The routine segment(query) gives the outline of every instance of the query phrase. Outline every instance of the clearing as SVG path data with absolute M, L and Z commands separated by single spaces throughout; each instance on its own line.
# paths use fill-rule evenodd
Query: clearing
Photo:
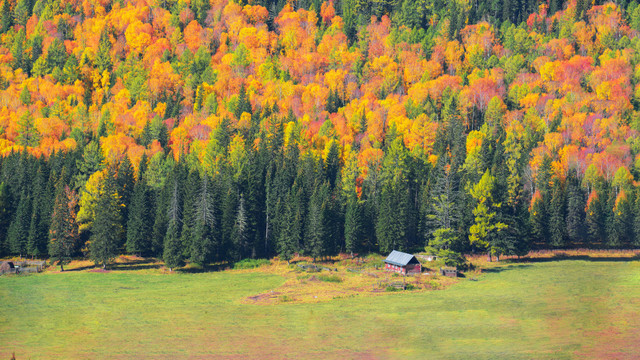
M 161 359 L 178 358 L 209 359 L 354 358 L 358 359 L 397 358 L 493 359 L 497 358 L 524 359 L 600 358 L 638 359 L 637 346 L 640 341 L 640 261 L 630 253 L 568 253 L 563 256 L 550 254 L 534 255 L 526 262 L 493 264 L 482 274 L 472 273 L 454 283 L 445 284 L 440 291 L 425 290 L 389 293 L 372 292 L 365 274 L 341 272 L 305 273 L 280 264 L 249 270 L 235 270 L 218 272 L 165 274 L 158 264 L 139 261 L 130 267 L 119 265 L 109 272 L 91 272 L 89 267 L 61 273 L 50 270 L 40 274 L 0 277 L 0 358 L 9 358 L 14 351 L 17 359 L 91 358 L 95 359 L 118 358 Z M 341 277 L 340 282 L 318 280 L 320 275 Z M 345 289 L 356 288 L 351 292 L 340 294 Z M 356 291 L 360 285 L 369 292 Z M 325 294 L 319 299 L 310 295 Z

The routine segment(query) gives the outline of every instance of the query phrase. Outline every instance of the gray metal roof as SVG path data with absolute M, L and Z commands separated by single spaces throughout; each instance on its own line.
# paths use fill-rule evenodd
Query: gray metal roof
M 414 255 L 394 250 L 393 250 L 384 261 L 393 265 L 402 266 L 404 266 L 408 264 L 413 260 L 411 259 L 415 259 Z

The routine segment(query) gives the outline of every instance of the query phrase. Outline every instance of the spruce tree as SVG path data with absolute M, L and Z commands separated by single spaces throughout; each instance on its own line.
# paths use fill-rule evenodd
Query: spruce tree
M 327 250 L 325 242 L 326 242 L 325 214 L 326 204 L 325 191 L 323 191 L 326 186 L 326 184 L 319 188 L 318 187 L 311 197 L 309 203 L 309 207 L 307 221 L 307 225 L 305 229 L 305 243 L 311 256 L 312 256 L 315 263 L 317 258 L 326 255 Z
M 38 257 L 46 253 L 48 240 L 48 236 L 49 222 L 47 218 L 52 215 L 48 212 L 49 207 L 47 203 L 48 199 L 46 191 L 46 179 L 45 181 L 42 167 L 40 167 L 37 172 L 33 187 L 33 203 L 27 241 L 27 253 L 33 257 Z
M 25 191 L 21 195 L 16 211 L 15 216 L 8 229 L 7 236 L 7 241 L 10 251 L 12 254 L 21 256 L 26 254 L 28 233 L 30 222 L 32 199 Z
M 129 158 L 126 154 L 119 166 L 116 180 L 117 184 L 117 191 L 120 197 L 120 202 L 124 205 L 121 210 L 121 215 L 124 233 L 128 232 L 127 231 L 128 216 L 133 192 L 135 184 L 135 179 L 134 170 Z
M 164 239 L 163 260 L 171 272 L 175 268 L 183 265 L 183 254 L 180 236 L 180 210 L 180 196 L 178 188 L 178 182 L 176 179 L 171 186 L 170 200 L 167 214 L 168 222 L 167 230 Z
M 345 250 L 351 254 L 360 250 L 360 244 L 364 236 L 363 231 L 363 222 L 362 205 L 355 194 L 348 196 L 346 205 L 344 233 L 345 241 Z
M 593 190 L 591 195 L 589 197 L 587 204 L 585 221 L 588 235 L 589 247 L 600 246 L 603 244 L 606 238 L 606 197 L 607 193 L 605 188 L 600 188 L 597 190 Z
M 633 222 L 633 234 L 634 232 L 633 246 L 636 247 L 640 246 L 640 195 L 636 192 L 636 196 L 633 217 L 634 215 Z M 1 190 L 1 186 L 0 184 L 0 188 Z
M 284 213 L 274 216 L 275 221 L 279 221 L 276 228 L 278 236 L 277 242 L 278 252 L 280 257 L 288 262 L 301 247 L 301 235 L 302 211 L 300 200 L 302 193 L 302 189 L 291 189 L 284 203 L 277 202 L 275 209 L 282 209 Z
M 67 186 L 63 185 L 63 181 L 58 181 L 56 194 L 49 232 L 49 255 L 52 261 L 58 261 L 63 272 L 64 270 L 64 264 L 68 263 L 76 252 L 79 244 L 79 239 L 78 226 L 75 220 L 76 215 L 77 197 L 76 193 Z
M 244 196 L 245 195 L 241 194 L 238 203 L 234 225 L 232 230 L 231 241 L 234 246 L 247 247 L 249 239 L 249 232 L 248 234 L 249 227 L 246 210 Z
M 214 191 L 212 182 L 206 173 L 201 178 L 199 187 L 194 200 L 194 218 L 195 222 L 193 232 L 193 237 L 191 247 L 191 255 L 192 261 L 200 264 L 204 264 L 211 260 L 216 250 L 215 215 L 215 211 L 213 197 Z
M 110 56 L 111 45 L 106 27 L 102 32 L 100 37 L 97 54 L 96 55 L 95 64 L 98 70 L 102 73 L 105 71 L 111 71 L 112 66 L 111 55 Z
M 6 243 L 7 231 L 9 227 L 11 222 L 12 206 L 12 202 L 8 186 L 4 182 L 0 182 L 0 256 L 5 256 L 8 251 L 8 247 Z
M 585 219 L 585 209 L 586 205 L 585 200 L 585 196 L 578 180 L 575 175 L 570 175 L 567 179 L 567 207 L 566 228 L 566 232 L 569 242 L 573 245 L 585 241 L 586 232 L 584 227 Z
M 9 0 L 4 0 L 3 5 L 0 11 L 1 15 L 0 16 L 0 32 L 2 33 L 6 33 L 13 24 L 13 19 Z
M 129 254 L 145 255 L 149 255 L 151 250 L 150 238 L 152 231 L 152 217 L 150 200 L 150 190 L 143 180 L 138 180 L 134 186 L 132 198 L 130 203 L 128 215 L 126 249 Z
M 109 168 L 102 185 L 95 212 L 95 218 L 92 229 L 92 235 L 90 245 L 90 256 L 96 265 L 100 265 L 104 268 L 117 256 L 119 244 L 121 244 L 122 232 L 122 221 L 121 210 L 122 204 L 115 176 L 115 172 L 113 168 Z
M 556 179 L 553 184 L 553 191 L 550 206 L 549 227 L 551 246 L 558 248 L 565 246 L 565 231 L 566 227 L 565 214 L 565 206 L 564 191 L 561 183 L 559 179 Z

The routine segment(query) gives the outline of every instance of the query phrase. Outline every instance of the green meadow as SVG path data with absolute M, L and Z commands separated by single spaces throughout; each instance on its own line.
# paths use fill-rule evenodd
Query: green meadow
M 500 265 L 479 276 L 476 281 L 465 279 L 445 290 L 418 292 L 391 293 L 380 296 L 363 295 L 313 304 L 288 304 L 264 305 L 242 304 L 242 298 L 280 287 L 285 278 L 265 273 L 232 271 L 190 274 L 163 274 L 140 270 L 97 273 L 87 271 L 0 277 L 0 358 L 9 359 L 14 351 L 17 359 L 355 359 L 417 358 L 422 359 L 568 359 L 637 358 L 640 354 L 640 261 L 615 261 L 602 259 L 547 261 Z

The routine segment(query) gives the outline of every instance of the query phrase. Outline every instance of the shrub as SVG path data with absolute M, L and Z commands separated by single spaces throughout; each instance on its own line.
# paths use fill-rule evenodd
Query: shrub
M 265 259 L 244 259 L 234 264 L 234 269 L 250 269 L 259 267 L 265 265 L 270 265 L 271 263 L 269 260 Z
M 412 284 L 406 284 L 405 286 L 405 290 L 414 290 L 417 288 Z
M 394 292 L 402 290 L 393 286 L 387 286 L 385 290 L 385 291 L 390 292 Z
M 281 302 L 290 302 L 294 300 L 293 298 L 287 295 L 282 295 L 278 297 L 278 301 Z
M 343 281 L 342 278 L 337 275 L 319 275 L 317 278 L 322 281 L 328 282 L 339 283 Z

